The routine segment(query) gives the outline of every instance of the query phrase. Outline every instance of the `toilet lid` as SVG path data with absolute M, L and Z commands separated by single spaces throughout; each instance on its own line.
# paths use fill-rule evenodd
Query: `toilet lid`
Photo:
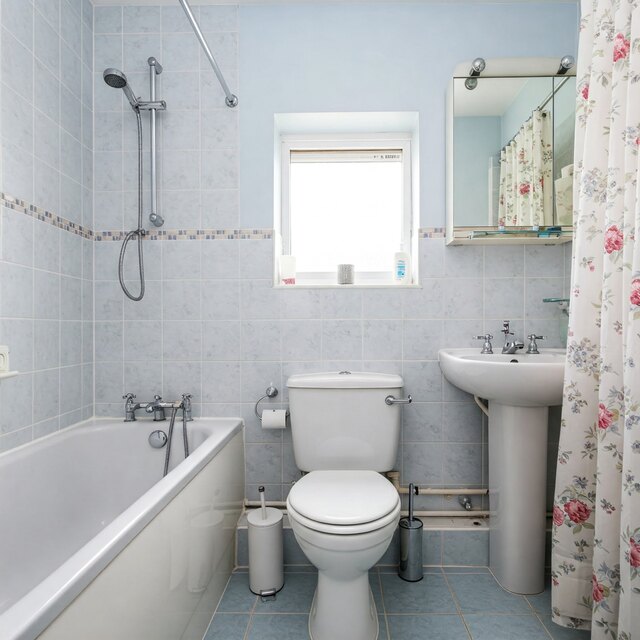
M 309 473 L 293 485 L 288 497 L 288 501 L 295 511 L 307 518 L 317 522 L 335 525 L 356 525 L 381 519 L 393 511 L 397 506 L 399 499 L 397 491 L 389 481 L 377 472 L 365 470 L 317 470 Z

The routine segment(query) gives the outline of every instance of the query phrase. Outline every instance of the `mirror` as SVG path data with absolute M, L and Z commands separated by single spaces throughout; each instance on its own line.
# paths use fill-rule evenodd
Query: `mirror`
M 573 75 L 538 74 L 524 75 L 485 73 L 469 78 L 468 66 L 464 76 L 453 77 L 449 98 L 449 125 L 448 166 L 449 172 L 447 237 L 449 242 L 464 239 L 493 239 L 568 240 L 572 223 L 572 176 L 576 81 Z

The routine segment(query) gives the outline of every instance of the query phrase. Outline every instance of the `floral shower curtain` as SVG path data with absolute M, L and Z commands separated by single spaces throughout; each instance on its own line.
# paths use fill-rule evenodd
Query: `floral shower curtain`
M 575 231 L 570 320 L 562 419 L 553 518 L 552 595 L 553 619 L 561 625 L 592 629 L 592 638 L 635 640 L 640 638 L 640 152 L 640 0 L 583 0 L 579 51 L 575 170 L 574 175 Z
M 512 141 L 502 149 L 500 159 L 499 223 L 503 226 L 540 226 L 553 225 L 552 194 L 552 129 L 551 118 L 546 111 L 536 110 L 522 126 Z

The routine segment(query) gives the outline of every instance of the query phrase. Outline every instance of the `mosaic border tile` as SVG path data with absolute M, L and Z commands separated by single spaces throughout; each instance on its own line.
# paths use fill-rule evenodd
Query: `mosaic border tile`
M 268 229 L 155 229 L 146 231 L 144 238 L 151 241 L 190 240 L 264 240 L 273 238 L 273 229 Z M 94 233 L 94 239 L 99 242 L 118 241 L 122 241 L 127 232 L 119 231 L 102 231 Z
M 87 239 L 93 239 L 94 235 L 93 231 L 90 229 L 47 210 L 2 192 L 0 192 L 0 204 L 9 209 L 23 213 L 33 218 L 51 225 L 62 230 L 75 234 Z
M 419 229 L 418 234 L 418 238 L 445 238 L 445 227 L 425 227 Z
M 47 210 L 2 192 L 0 192 L 0 206 L 26 214 L 33 218 L 51 225 L 62 230 L 79 235 L 84 238 L 99 241 L 122 241 L 127 232 L 120 230 L 94 231 L 90 229 Z M 154 241 L 165 240 L 169 241 L 178 240 L 268 240 L 274 238 L 274 230 L 269 228 L 259 229 L 158 229 L 146 230 L 145 239 Z M 418 238 L 445 238 L 445 227 L 423 227 L 418 230 Z

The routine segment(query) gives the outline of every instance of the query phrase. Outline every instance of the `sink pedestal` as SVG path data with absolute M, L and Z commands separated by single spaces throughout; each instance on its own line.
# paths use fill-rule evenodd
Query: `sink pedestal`
M 489 401 L 489 499 L 491 516 L 490 521 L 490 567 L 499 583 L 507 590 L 521 594 L 533 594 L 543 592 L 544 586 L 546 507 L 546 486 L 548 407 L 516 407 Z

